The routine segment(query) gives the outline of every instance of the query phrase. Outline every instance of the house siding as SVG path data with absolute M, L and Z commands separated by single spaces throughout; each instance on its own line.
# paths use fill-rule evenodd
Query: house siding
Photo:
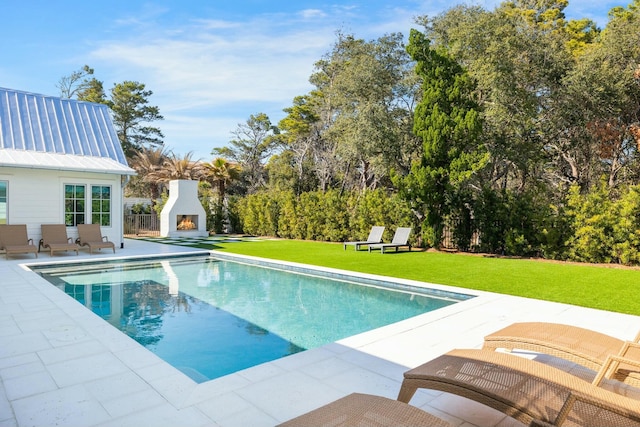
M 103 234 L 118 246 L 123 242 L 122 231 L 122 224 L 123 216 L 121 176 L 112 174 L 102 174 L 40 169 L 29 169 L 28 172 L 23 168 L 0 167 L 0 181 L 8 181 L 8 224 L 26 224 L 29 236 L 37 246 L 41 236 L 40 224 L 61 224 L 65 223 L 64 214 L 64 184 L 83 184 L 87 186 L 87 194 L 90 194 L 90 185 L 102 185 L 111 187 L 111 226 L 101 226 Z M 68 236 L 75 239 L 77 235 L 77 227 L 68 227 L 67 232 Z M 87 222 L 90 222 L 90 212 L 87 211 Z

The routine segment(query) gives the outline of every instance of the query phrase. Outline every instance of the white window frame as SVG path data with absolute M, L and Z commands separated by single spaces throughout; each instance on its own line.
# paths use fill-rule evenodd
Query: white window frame
M 112 185 L 98 184 L 90 184 L 90 194 L 88 195 L 89 201 L 88 205 L 89 209 L 89 218 L 91 219 L 91 223 L 97 223 L 104 227 L 111 227 L 113 223 L 113 189 Z M 108 212 L 102 210 L 102 201 L 107 200 L 101 198 L 99 199 L 101 207 L 98 213 L 93 210 L 94 197 L 93 199 L 93 191 L 95 187 L 99 187 L 101 189 L 100 194 L 102 194 L 102 188 L 109 188 L 109 196 L 108 201 L 109 207 Z M 102 218 L 104 214 L 108 214 L 109 217 L 108 224 L 102 224 Z M 94 221 L 94 215 L 99 215 L 98 221 Z
M 78 225 L 76 224 L 85 224 L 87 217 L 87 183 L 65 183 L 63 186 L 63 205 L 64 221 L 67 227 L 73 227 Z M 76 197 L 76 187 L 84 187 L 84 196 L 82 200 Z M 73 186 L 74 188 L 73 193 L 74 197 L 70 199 L 67 198 L 67 186 Z M 74 204 L 74 209 L 70 212 L 67 211 L 67 201 L 72 200 Z M 77 210 L 76 202 L 81 200 L 84 204 L 84 209 L 81 211 Z M 69 214 L 73 215 L 73 219 L 71 225 L 67 221 L 67 215 Z M 78 215 L 82 214 L 84 217 L 82 222 L 78 221 Z
M 5 180 L 0 180 L 0 185 L 4 183 L 5 189 L 5 196 L 3 201 L 1 197 L 0 199 L 0 203 L 4 201 L 4 212 L 0 211 L 0 224 L 6 224 L 8 223 L 9 211 L 9 181 Z M 4 218 L 3 219 L 2 214 L 4 214 Z

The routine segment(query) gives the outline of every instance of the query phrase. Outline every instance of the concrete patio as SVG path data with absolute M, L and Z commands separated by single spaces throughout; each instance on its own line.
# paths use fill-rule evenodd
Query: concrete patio
M 8 260 L 0 259 L 0 426 L 152 426 L 272 426 L 353 392 L 367 393 L 396 398 L 404 371 L 454 348 L 480 348 L 484 335 L 517 321 L 548 321 L 575 324 L 627 339 L 633 338 L 640 327 L 640 317 L 534 300 L 433 285 L 429 287 L 474 294 L 476 298 L 334 343 L 200 384 L 196 383 L 123 334 L 23 265 L 38 262 L 69 261 L 191 252 L 201 250 L 126 239 L 124 248 L 114 254 L 61 254 L 51 257 L 43 251 L 37 261 L 32 256 L 14 256 Z M 450 421 L 455 426 L 515 426 L 520 424 L 500 413 L 473 402 L 438 392 L 420 390 L 410 403 Z

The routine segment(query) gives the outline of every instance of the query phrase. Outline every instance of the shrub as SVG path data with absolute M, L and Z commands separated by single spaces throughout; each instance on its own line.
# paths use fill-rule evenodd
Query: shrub
M 616 203 L 615 216 L 617 220 L 613 226 L 613 234 L 615 242 L 613 246 L 613 254 L 617 262 L 628 265 L 636 265 L 640 264 L 640 186 L 632 186 L 622 196 L 620 200 Z
M 147 204 L 141 203 L 135 203 L 131 208 L 131 213 L 134 214 L 150 214 L 151 212 L 151 206 Z
M 567 213 L 573 232 L 567 243 L 569 250 L 569 259 L 585 262 L 611 262 L 614 244 L 613 229 L 616 221 L 613 202 L 609 199 L 611 198 L 606 183 L 602 182 L 586 195 L 582 195 L 577 185 L 571 186 L 567 200 Z
M 557 226 L 565 226 L 561 221 L 557 221 L 556 213 L 542 192 L 538 192 L 534 189 L 522 192 L 516 192 L 508 190 L 499 191 L 484 189 L 476 199 L 473 210 L 474 224 L 480 235 L 480 243 L 475 249 L 482 252 L 497 253 L 508 255 L 523 256 L 539 255 L 545 252 L 559 253 L 557 240 L 552 236 L 565 234 L 561 231 L 554 228 Z
M 228 215 L 229 227 L 232 232 L 237 232 L 239 233 L 243 231 L 243 226 L 241 217 L 240 212 L 240 208 L 242 199 L 238 196 L 227 196 L 226 203 L 227 201 L 227 209 Z

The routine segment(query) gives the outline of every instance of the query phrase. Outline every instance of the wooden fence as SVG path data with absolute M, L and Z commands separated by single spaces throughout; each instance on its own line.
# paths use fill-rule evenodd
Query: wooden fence
M 125 236 L 160 236 L 160 219 L 157 214 L 153 213 L 151 214 L 124 214 L 124 232 Z

